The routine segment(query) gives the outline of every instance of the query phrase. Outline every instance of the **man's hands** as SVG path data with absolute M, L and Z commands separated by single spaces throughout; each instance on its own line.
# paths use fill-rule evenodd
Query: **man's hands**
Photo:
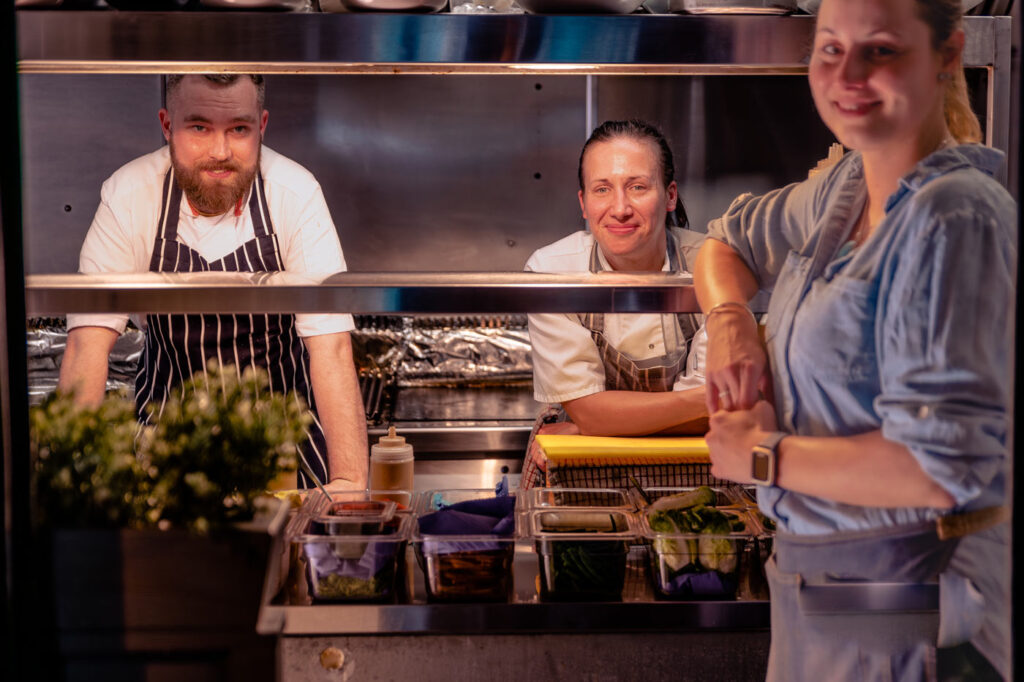
M 324 485 L 325 489 L 330 493 L 353 491 L 361 492 L 367 488 L 365 482 L 354 481 L 342 478 L 337 478 L 328 482 Z
M 82 406 L 98 406 L 104 398 L 108 373 L 108 363 L 109 355 L 120 335 L 118 331 L 106 327 L 86 326 L 73 328 L 68 333 L 65 352 L 61 364 L 57 389 L 62 392 L 74 391 L 76 403 Z

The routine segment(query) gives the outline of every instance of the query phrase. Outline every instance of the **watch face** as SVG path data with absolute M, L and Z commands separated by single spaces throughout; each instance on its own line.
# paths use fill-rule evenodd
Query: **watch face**
M 759 482 L 767 482 L 771 476 L 770 456 L 766 453 L 755 450 L 752 454 L 752 477 Z

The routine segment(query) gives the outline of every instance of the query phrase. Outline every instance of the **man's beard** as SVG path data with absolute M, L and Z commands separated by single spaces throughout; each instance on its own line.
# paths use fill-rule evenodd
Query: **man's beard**
M 245 195 L 251 185 L 259 166 L 261 149 L 258 153 L 255 164 L 249 168 L 243 168 L 232 162 L 214 162 L 200 163 L 188 168 L 178 162 L 172 137 L 169 142 L 171 162 L 174 169 L 178 184 L 194 208 L 204 215 L 221 215 L 232 209 Z M 208 170 L 216 171 L 225 170 L 233 171 L 233 175 L 223 181 L 204 177 L 203 172 Z

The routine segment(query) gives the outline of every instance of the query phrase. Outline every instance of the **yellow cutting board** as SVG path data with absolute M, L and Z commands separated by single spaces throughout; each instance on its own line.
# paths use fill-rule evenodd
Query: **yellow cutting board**
M 588 466 L 693 463 L 710 463 L 706 441 L 701 437 L 608 437 L 550 434 L 538 434 L 535 439 L 550 463 L 556 466 Z

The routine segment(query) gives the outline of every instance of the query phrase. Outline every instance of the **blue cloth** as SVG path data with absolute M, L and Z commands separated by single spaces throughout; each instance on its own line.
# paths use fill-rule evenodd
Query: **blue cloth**
M 491 498 L 473 499 L 446 506 L 433 513 L 421 516 L 418 520 L 421 534 L 430 536 L 441 535 L 493 535 L 497 537 L 507 537 L 512 535 L 515 529 L 515 496 L 505 495 Z M 493 542 L 442 540 L 432 538 L 424 542 L 424 551 L 430 553 L 448 553 L 468 551 L 487 551 L 502 548 L 502 543 Z
M 685 572 L 677 575 L 661 585 L 661 589 L 667 594 L 679 598 L 701 597 L 706 598 L 732 598 L 735 594 L 737 587 L 737 582 L 734 574 L 722 574 L 716 571 L 703 571 L 699 572 Z
M 870 239 L 854 250 L 839 254 L 867 198 L 860 153 L 849 153 L 831 170 L 760 197 L 740 196 L 723 217 L 710 223 L 709 236 L 731 245 L 771 295 L 767 317 L 766 342 L 773 376 L 777 416 L 781 430 L 812 436 L 846 436 L 880 429 L 885 438 L 906 445 L 923 470 L 954 497 L 959 511 L 1006 503 L 1008 411 L 1013 388 L 1012 364 L 1017 247 L 1015 202 L 992 175 L 1004 160 L 1000 152 L 976 145 L 961 145 L 931 154 L 904 177 L 886 205 L 886 216 Z M 773 487 L 758 489 L 759 507 L 784 530 L 802 535 L 879 528 L 936 518 L 938 509 L 872 508 L 843 504 Z M 1005 528 L 963 538 L 952 567 L 985 593 L 989 614 L 977 647 L 999 666 L 1005 660 L 1007 592 Z M 808 277 L 820 241 L 824 265 L 817 277 Z

